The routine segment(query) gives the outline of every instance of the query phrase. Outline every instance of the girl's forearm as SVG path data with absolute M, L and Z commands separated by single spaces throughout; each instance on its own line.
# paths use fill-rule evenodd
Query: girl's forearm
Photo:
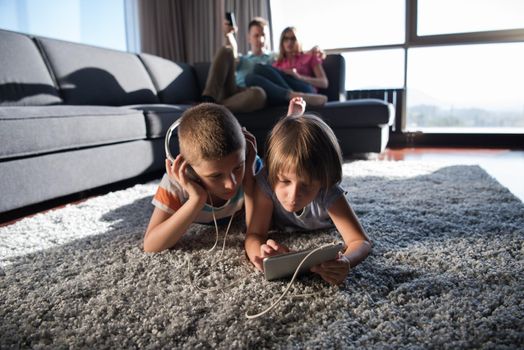
M 367 240 L 361 240 L 357 241 L 354 241 L 349 244 L 345 250 L 344 255 L 350 262 L 350 267 L 352 268 L 356 266 L 362 262 L 368 256 L 371 251 L 371 243 Z
M 255 257 L 259 255 L 260 253 L 260 247 L 263 243 L 264 245 L 265 239 L 256 234 L 248 233 L 246 234 L 245 245 L 245 249 L 249 259 L 253 262 L 255 261 Z

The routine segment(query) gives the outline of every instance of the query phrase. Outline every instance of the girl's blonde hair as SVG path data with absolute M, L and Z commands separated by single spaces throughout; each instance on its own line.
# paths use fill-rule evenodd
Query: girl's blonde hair
M 297 52 L 295 53 L 301 53 L 302 51 L 302 45 L 297 35 L 297 30 L 295 27 L 289 26 L 291 27 L 286 27 L 282 32 L 280 36 L 279 45 L 279 51 L 277 59 L 279 62 L 285 59 L 286 58 L 285 53 L 284 46 L 283 46 L 285 35 L 289 33 L 292 33 L 295 38 L 295 42 L 297 47 Z
M 339 144 L 333 131 L 323 120 L 311 113 L 299 116 L 288 116 L 283 118 L 275 125 L 270 134 L 267 143 L 265 160 L 268 171 L 268 181 L 273 189 L 279 173 L 291 171 L 295 171 L 298 177 L 303 178 L 309 182 L 315 180 L 320 181 L 322 189 L 327 189 L 342 180 L 342 156 Z

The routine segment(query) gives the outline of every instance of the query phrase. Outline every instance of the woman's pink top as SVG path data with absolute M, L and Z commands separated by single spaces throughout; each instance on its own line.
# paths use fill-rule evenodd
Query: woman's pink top
M 318 65 L 322 63 L 321 58 L 316 55 L 309 53 L 301 53 L 290 59 L 286 59 L 279 61 L 274 62 L 273 65 L 275 68 L 282 69 L 289 69 L 296 68 L 297 72 L 301 75 L 312 77 L 316 77 L 315 76 L 313 68 Z

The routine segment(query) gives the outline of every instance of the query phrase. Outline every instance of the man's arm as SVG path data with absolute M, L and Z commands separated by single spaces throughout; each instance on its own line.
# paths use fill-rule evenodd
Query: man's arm
M 238 57 L 238 44 L 236 40 L 236 36 L 235 35 L 237 31 L 237 28 L 230 25 L 228 21 L 224 21 L 224 26 L 223 30 L 225 35 L 226 41 L 226 46 L 227 46 L 231 47 L 233 51 L 234 57 L 236 60 Z

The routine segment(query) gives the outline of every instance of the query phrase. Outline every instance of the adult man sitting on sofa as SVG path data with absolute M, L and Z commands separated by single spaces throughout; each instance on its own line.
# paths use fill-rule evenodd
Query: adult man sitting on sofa
M 233 112 L 249 112 L 261 109 L 265 106 L 266 100 L 266 95 L 263 89 L 259 87 L 246 87 L 245 80 L 245 76 L 253 71 L 254 66 L 258 63 L 265 64 L 271 64 L 274 58 L 274 54 L 266 52 L 267 21 L 260 17 L 256 17 L 250 21 L 248 28 L 248 37 L 251 50 L 247 55 L 239 56 L 236 39 L 234 34 L 236 29 L 227 22 L 225 22 L 224 27 L 226 38 L 226 45 L 219 49 L 212 63 L 202 96 L 202 100 L 206 102 L 214 102 L 222 104 Z

